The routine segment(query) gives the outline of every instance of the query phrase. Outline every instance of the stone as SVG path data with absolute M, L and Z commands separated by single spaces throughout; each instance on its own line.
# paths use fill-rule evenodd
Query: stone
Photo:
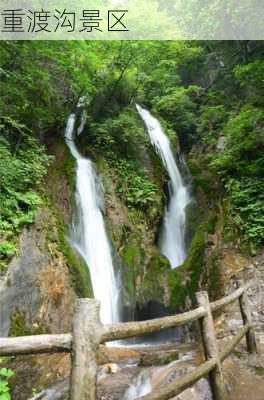
M 19 255 L 13 258 L 8 267 L 8 271 L 5 280 L 0 281 L 0 335 L 4 337 L 8 335 L 10 327 L 11 317 L 15 312 L 19 312 L 25 315 L 25 322 L 34 330 L 34 325 L 38 326 L 41 325 L 54 333 L 66 333 L 71 327 L 75 295 L 70 285 L 69 273 L 62 254 L 59 251 L 55 242 L 50 243 L 48 238 L 51 231 L 54 229 L 56 234 L 55 222 L 51 213 L 48 209 L 40 209 L 36 217 L 35 223 L 27 228 L 24 228 L 20 236 L 20 250 Z

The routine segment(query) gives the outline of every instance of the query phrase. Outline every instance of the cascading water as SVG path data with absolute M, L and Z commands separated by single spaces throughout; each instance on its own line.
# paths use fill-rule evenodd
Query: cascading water
M 163 227 L 161 237 L 161 251 L 169 259 L 172 269 L 182 264 L 186 257 L 185 237 L 186 207 L 191 201 L 188 191 L 183 181 L 172 152 L 169 139 L 165 134 L 158 120 L 151 115 L 147 110 L 138 105 L 136 105 L 138 111 L 146 126 L 151 142 L 162 161 L 167 171 L 170 178 L 169 187 L 169 203 L 166 209 L 163 223 Z
M 72 237 L 71 237 L 73 245 L 85 260 L 89 268 L 95 298 L 99 300 L 101 304 L 101 319 L 104 324 L 117 322 L 119 320 L 118 303 L 118 289 L 114 274 L 114 270 L 112 260 L 111 249 L 106 232 L 102 211 L 102 206 L 103 202 L 101 186 L 99 179 L 95 172 L 91 160 L 82 157 L 74 143 L 75 133 L 76 118 L 75 114 L 71 114 L 68 120 L 65 132 L 65 136 L 66 142 L 77 164 L 76 179 L 76 217 L 73 222 Z M 79 135 L 83 124 L 83 118 L 81 124 L 77 131 Z
M 150 393 L 152 391 L 152 387 L 149 376 L 146 372 L 144 372 L 139 375 L 134 383 L 128 388 L 123 397 L 123 400 L 134 400 L 140 397 Z

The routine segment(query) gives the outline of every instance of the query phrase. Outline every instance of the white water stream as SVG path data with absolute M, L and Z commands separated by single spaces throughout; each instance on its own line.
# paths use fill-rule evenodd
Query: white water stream
M 164 166 L 166 169 L 170 178 L 169 187 L 169 203 L 165 211 L 161 236 L 161 252 L 169 259 L 172 269 L 182 264 L 186 257 L 185 235 L 186 213 L 186 207 L 191 201 L 188 191 L 183 181 L 172 151 L 169 140 L 163 130 L 159 121 L 150 114 L 151 113 L 137 104 L 137 109 L 146 126 L 151 142 L 162 161 Z
M 102 208 L 103 201 L 101 184 L 90 160 L 81 156 L 74 142 L 76 131 L 79 135 L 83 127 L 83 120 L 82 118 L 80 127 L 76 130 L 76 118 L 75 114 L 70 114 L 65 131 L 65 136 L 66 142 L 77 164 L 76 171 L 76 217 L 73 222 L 72 237 L 71 237 L 73 245 L 83 257 L 89 267 L 93 290 L 95 298 L 99 300 L 101 304 L 101 320 L 104 324 L 118 322 L 119 318 L 118 305 L 118 289 L 114 273 L 111 250 L 104 223 Z
M 140 397 L 150 393 L 152 390 L 152 386 L 150 380 L 150 378 L 146 372 L 142 372 L 137 378 L 136 381 L 131 384 L 131 385 L 126 391 L 124 395 L 123 400 L 134 400 Z

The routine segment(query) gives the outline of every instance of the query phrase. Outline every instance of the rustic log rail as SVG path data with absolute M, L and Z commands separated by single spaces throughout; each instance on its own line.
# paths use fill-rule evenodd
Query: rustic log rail
M 247 349 L 249 353 L 257 352 L 255 337 L 252 325 L 250 307 L 247 294 L 247 290 L 252 282 L 244 285 L 242 281 L 238 281 L 236 290 L 227 296 L 210 304 L 207 292 L 198 292 L 196 296 L 198 308 L 181 314 L 139 322 L 129 322 L 110 325 L 102 325 L 99 316 L 100 303 L 92 299 L 78 299 L 73 325 L 73 334 L 42 335 L 8 338 L 0 338 L 0 356 L 47 353 L 68 352 L 72 353 L 71 400 L 96 400 L 96 383 L 98 363 L 98 354 L 100 350 L 100 344 L 110 341 L 119 340 L 143 335 L 173 327 L 181 326 L 199 320 L 206 361 L 189 373 L 173 382 L 144 396 L 137 400 L 167 400 L 179 394 L 203 377 L 208 375 L 214 400 L 225 400 L 227 395 L 222 372 L 222 362 L 227 358 L 244 336 L 246 336 Z M 237 300 L 239 301 L 240 310 L 243 322 L 243 326 L 229 342 L 225 344 L 222 351 L 219 350 L 214 327 L 213 313 L 232 303 Z

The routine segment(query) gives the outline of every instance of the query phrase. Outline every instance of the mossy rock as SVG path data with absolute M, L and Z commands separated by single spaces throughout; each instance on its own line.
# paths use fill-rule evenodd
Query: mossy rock
M 194 306 L 196 302 L 195 293 L 200 290 L 207 290 L 209 295 L 210 299 L 214 300 L 222 296 L 222 285 L 220 265 L 220 253 L 218 248 L 211 248 L 211 244 L 208 239 L 210 234 L 215 233 L 217 222 L 217 216 L 214 212 L 210 212 L 207 217 L 199 226 L 195 234 L 190 247 L 188 256 L 183 264 L 179 267 L 170 271 L 168 280 L 171 293 L 170 303 L 170 307 L 173 311 L 180 310 Z
M 192 177 L 193 181 L 193 185 L 196 192 L 201 190 L 207 197 L 214 198 L 219 195 L 220 190 L 220 186 L 219 177 L 216 173 L 212 168 L 208 169 L 208 164 L 211 163 L 209 159 L 203 156 L 197 158 L 189 157 L 187 160 L 188 166 L 190 170 Z
M 140 271 L 140 266 L 144 264 L 144 259 L 145 255 L 144 251 L 141 247 L 139 238 L 136 233 L 131 233 L 123 246 L 120 251 L 120 255 L 122 258 L 124 264 L 123 273 L 123 282 L 125 282 L 128 294 L 133 303 L 135 303 L 136 293 L 136 279 Z
M 17 309 L 13 312 L 11 316 L 10 325 L 9 336 L 14 337 L 23 336 L 27 336 L 45 334 L 49 333 L 49 332 L 46 326 L 35 324 L 30 326 L 27 322 L 25 313 Z
M 68 242 L 66 233 L 67 229 L 63 219 L 58 217 L 59 221 L 59 247 L 66 259 L 67 264 L 70 272 L 71 282 L 77 296 L 81 297 L 94 298 L 89 268 L 86 263 L 83 259 L 72 247 Z
M 120 254 L 124 262 L 123 279 L 126 285 L 128 293 L 133 304 L 143 305 L 152 300 L 154 300 L 164 304 L 164 293 L 166 289 L 164 287 L 164 282 L 170 267 L 168 260 L 163 256 L 159 252 L 154 246 L 151 249 L 151 256 L 146 257 L 146 253 L 142 245 L 142 241 L 141 236 L 135 233 L 131 233 L 122 249 L 121 249 Z
M 211 254 L 207 261 L 207 273 L 206 280 L 208 293 L 210 300 L 215 300 L 224 296 L 221 271 L 220 266 L 221 266 L 220 261 L 220 254 L 218 250 L 219 249 L 215 249 Z
M 194 302 L 196 292 L 200 287 L 200 283 L 203 271 L 205 269 L 206 259 L 205 260 L 207 243 L 206 241 L 207 223 L 202 223 L 198 229 L 193 239 L 189 252 L 189 254 L 183 265 L 170 271 L 169 276 L 169 285 L 171 293 L 170 304 L 170 308 L 175 311 L 184 308 L 188 299 Z
M 186 245 L 187 249 L 190 248 L 191 244 L 196 232 L 197 228 L 197 227 L 201 221 L 202 217 L 201 211 L 194 200 L 192 200 L 186 207 L 185 211 L 186 215 L 186 228 L 185 237 Z
M 74 192 L 76 180 L 76 162 L 69 149 L 65 142 L 64 137 L 58 137 L 56 141 L 51 140 L 48 146 L 49 152 L 54 156 L 54 160 L 50 167 L 48 171 L 47 182 L 48 191 L 56 204 L 60 199 L 60 193 L 54 192 L 54 186 L 59 187 L 61 183 L 66 182 L 69 186 L 70 191 Z
M 166 306 L 166 302 L 165 295 L 167 287 L 167 277 L 170 266 L 168 259 L 156 251 L 149 260 L 146 267 L 146 271 L 143 277 L 139 291 L 138 302 L 142 304 L 146 303 L 152 300 L 154 300 Z

